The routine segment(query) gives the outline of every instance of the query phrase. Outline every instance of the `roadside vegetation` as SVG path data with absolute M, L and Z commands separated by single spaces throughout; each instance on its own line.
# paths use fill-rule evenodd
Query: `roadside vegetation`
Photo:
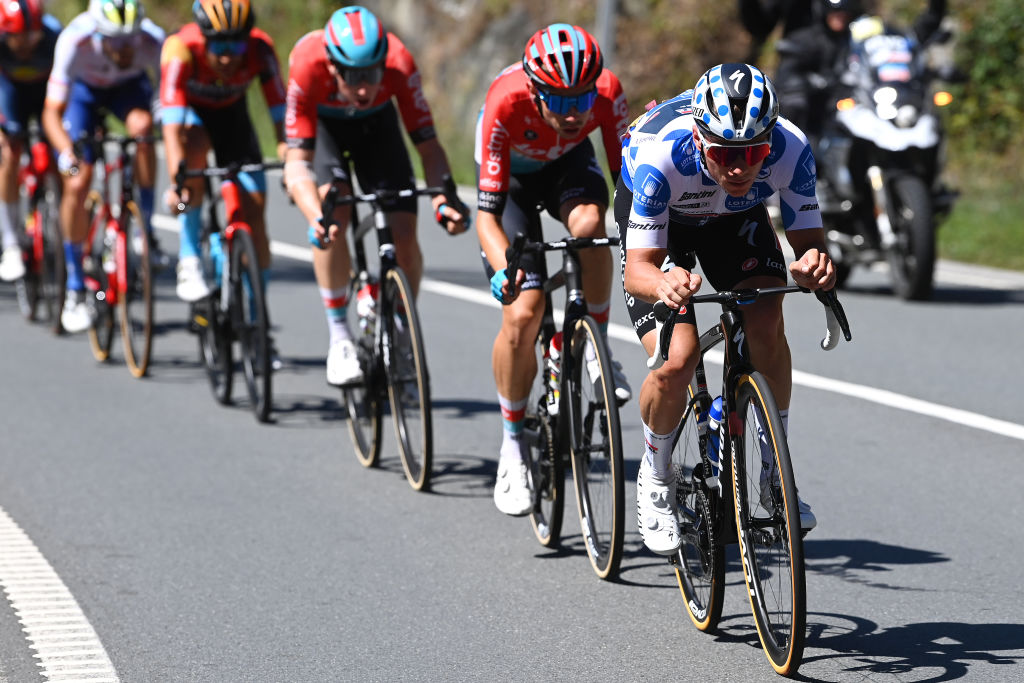
M 966 80 L 950 87 L 956 99 L 944 112 L 949 140 L 947 178 L 961 196 L 938 232 L 941 257 L 1024 271 L 1024 195 L 1019 191 L 1024 133 L 1024 95 L 1019 75 L 1024 72 L 1024 16 L 1017 0 L 949 0 L 949 13 L 957 28 L 955 59 Z M 473 183 L 472 134 L 477 112 L 491 78 L 504 66 L 516 60 L 527 37 L 541 25 L 564 20 L 595 30 L 595 0 L 563 0 L 557 4 L 538 0 L 360 0 L 411 48 L 424 75 L 424 87 L 435 115 L 438 130 L 460 183 Z M 696 76 L 712 63 L 745 59 L 750 49 L 749 39 L 737 21 L 735 0 L 712 4 L 695 0 L 618 0 L 612 67 L 624 83 L 634 117 L 650 100 L 663 100 L 692 85 Z M 284 69 L 292 46 L 303 33 L 323 26 L 332 11 L 343 5 L 322 0 L 254 0 L 257 24 L 273 37 Z M 143 0 L 149 16 L 171 33 L 190 19 L 191 0 L 163 1 Z M 908 25 L 927 0 L 885 0 L 880 10 L 886 17 Z M 64 22 L 85 8 L 85 1 L 53 0 L 48 9 Z M 273 153 L 272 130 L 262 106 L 252 107 L 267 153 Z M 770 41 L 758 61 L 771 73 L 775 62 Z M 258 105 L 262 97 L 254 87 L 249 98 Z

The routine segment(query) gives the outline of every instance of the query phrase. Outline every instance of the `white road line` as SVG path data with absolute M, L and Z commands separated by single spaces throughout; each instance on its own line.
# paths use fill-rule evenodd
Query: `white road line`
M 68 589 L 31 540 L 0 506 L 0 584 L 20 623 L 36 659 L 42 677 L 49 681 L 81 681 L 118 683 L 119 678 L 99 638 Z
M 889 391 L 819 376 L 793 369 L 793 384 L 840 394 L 890 407 L 908 411 L 1024 441 L 1024 425 L 996 419 L 984 415 L 929 402 Z M 1024 276 L 992 270 L 977 269 L 981 276 L 971 276 L 973 268 L 942 262 L 938 271 L 966 283 L 1002 289 L 1013 289 L 1024 286 Z M 421 282 L 421 290 L 494 308 L 500 308 L 500 304 L 483 290 L 425 278 Z M 277 241 L 271 241 L 271 251 L 281 256 L 308 262 L 312 260 L 309 249 Z M 608 336 L 639 345 L 639 341 L 631 327 L 610 323 Z M 167 216 L 155 215 L 152 222 L 160 228 L 177 231 L 177 221 Z M 722 364 L 721 352 L 713 352 L 706 357 L 713 362 Z

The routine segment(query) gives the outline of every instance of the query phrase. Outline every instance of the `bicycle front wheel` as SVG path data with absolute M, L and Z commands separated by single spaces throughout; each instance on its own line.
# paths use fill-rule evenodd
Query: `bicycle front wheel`
M 232 318 L 231 322 L 241 350 L 241 363 L 251 404 L 258 421 L 268 422 L 272 406 L 272 370 L 269 352 L 269 324 L 260 269 L 255 247 L 250 234 L 246 230 L 234 230 L 232 238 L 231 253 Z
M 765 378 L 758 372 L 739 377 L 735 406 L 743 431 L 734 435 L 733 472 L 736 523 L 745 581 L 761 644 L 776 673 L 787 676 L 795 674 L 801 662 L 805 639 L 806 597 L 803 548 L 796 489 L 786 438 L 775 400 Z
M 110 298 L 112 291 L 109 273 L 104 269 L 114 263 L 113 246 L 106 245 L 104 239 L 107 215 L 103 208 L 103 200 L 97 191 L 91 191 L 86 200 L 86 207 L 89 217 L 89 231 L 88 258 L 83 258 L 83 264 L 86 274 L 87 291 L 92 300 L 96 315 L 94 322 L 88 331 L 91 350 L 95 360 L 102 362 L 108 360 L 111 351 L 115 321 L 115 307 Z M 64 263 L 64 257 L 62 253 L 54 262 Z M 58 319 L 56 325 L 59 326 L 60 308 L 55 312 Z
M 719 530 L 720 488 L 715 476 L 721 474 L 707 471 L 708 464 L 703 457 L 700 436 L 701 430 L 705 429 L 712 400 L 708 392 L 698 392 L 695 380 L 691 382 L 688 391 L 689 401 L 684 413 L 678 437 L 672 453 L 673 468 L 677 483 L 676 502 L 680 525 L 682 544 L 674 560 L 676 575 L 687 612 L 697 629 L 703 632 L 715 631 L 720 620 L 724 596 L 725 574 L 725 553 L 721 540 L 716 537 Z
M 57 335 L 63 331 L 60 319 L 65 297 L 66 281 L 66 266 L 59 212 L 61 189 L 60 181 L 49 174 L 45 180 L 45 195 L 40 207 L 40 217 L 43 233 L 43 250 L 40 255 L 44 265 L 41 274 L 41 287 L 43 297 L 53 332 Z
M 139 209 L 133 201 L 126 205 L 127 210 L 122 231 L 118 236 L 117 262 L 120 290 L 118 303 L 122 338 L 126 363 L 133 377 L 140 378 L 147 373 L 151 357 L 154 315 L 152 273 L 148 241 Z M 141 239 L 133 239 L 137 234 Z
M 341 387 L 346 407 L 350 434 L 357 458 L 364 467 L 374 467 L 378 464 L 381 446 L 383 405 L 383 392 L 378 390 L 379 370 L 379 361 L 374 337 L 369 335 L 359 336 L 355 343 L 364 378 L 361 383 Z M 350 301 L 354 300 L 354 290 Z
M 391 408 L 405 474 L 411 486 L 417 491 L 429 488 L 432 460 L 432 425 L 430 389 L 421 329 L 410 285 L 403 271 L 396 267 L 388 271 L 383 285 L 382 300 L 382 319 L 378 323 L 384 325 L 385 351 L 385 368 L 387 376 Z
M 579 515 L 584 543 L 594 571 L 603 579 L 613 579 L 617 574 L 622 555 L 624 531 L 624 493 L 621 433 L 608 345 L 592 317 L 586 316 L 578 321 L 572 333 L 571 356 L 572 368 L 567 377 L 563 370 L 563 391 L 568 393 L 567 402 L 570 424 L 570 449 Z
M 565 465 L 564 454 L 559 447 L 565 442 L 556 438 L 558 417 L 550 415 L 547 404 L 547 392 L 548 382 L 542 347 L 539 343 L 535 346 L 538 359 L 538 374 L 528 401 L 523 426 L 522 440 L 529 448 L 530 468 L 534 493 L 534 506 L 530 514 L 531 523 L 537 540 L 545 547 L 555 547 L 559 543 L 564 513 L 565 479 Z

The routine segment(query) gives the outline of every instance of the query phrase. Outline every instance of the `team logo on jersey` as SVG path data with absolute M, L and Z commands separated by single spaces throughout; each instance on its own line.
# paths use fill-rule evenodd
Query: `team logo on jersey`
M 528 129 L 523 132 L 524 137 L 528 140 L 535 140 L 538 138 L 538 134 L 532 129 Z
M 741 270 L 745 272 L 752 270 L 757 267 L 759 262 L 756 257 L 749 258 L 741 264 Z
M 633 206 L 639 216 L 652 217 L 661 214 L 667 208 L 670 197 L 670 189 L 667 180 L 661 171 L 649 165 L 644 164 L 637 169 L 634 176 Z
M 794 174 L 790 186 L 792 190 L 800 194 L 807 195 L 812 195 L 816 181 L 816 165 L 810 146 L 806 146 L 802 152 L 798 161 L 794 169 Z

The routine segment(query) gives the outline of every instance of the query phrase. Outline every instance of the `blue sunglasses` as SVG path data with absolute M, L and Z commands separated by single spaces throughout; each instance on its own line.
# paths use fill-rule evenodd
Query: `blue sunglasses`
M 569 114 L 573 108 L 580 113 L 588 111 L 593 107 L 598 95 L 596 87 L 581 94 L 568 96 L 558 95 L 539 89 L 537 90 L 539 99 L 554 113 L 563 116 Z
M 208 40 L 205 48 L 212 54 L 216 56 L 240 56 L 246 53 L 247 47 L 247 40 Z

